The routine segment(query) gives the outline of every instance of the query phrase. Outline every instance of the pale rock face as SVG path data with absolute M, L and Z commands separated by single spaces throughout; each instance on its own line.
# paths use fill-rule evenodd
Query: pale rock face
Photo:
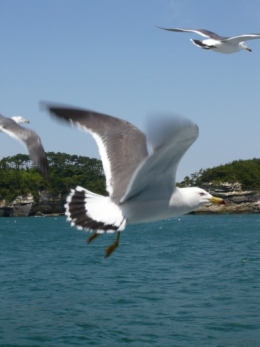
M 213 183 L 209 183 L 203 186 L 204 190 L 205 189 L 215 196 L 221 196 L 228 203 L 225 206 L 225 211 L 221 210 L 221 206 L 216 206 L 212 204 L 198 208 L 194 213 L 216 213 L 220 214 L 223 213 L 227 214 L 244 213 L 260 213 L 260 192 L 254 191 L 242 191 L 241 184 L 237 182 L 233 183 L 226 182 L 218 185 L 214 185 Z
M 242 191 L 240 183 L 230 183 L 227 182 L 217 185 L 210 183 L 200 188 L 207 190 L 210 194 L 224 198 L 228 205 L 209 204 L 200 207 L 193 212 L 196 214 L 212 214 L 210 213 L 219 214 L 260 213 L 260 191 Z M 64 214 L 64 208 L 65 198 L 63 199 L 59 196 L 54 196 L 49 192 L 45 191 L 39 193 L 39 199 L 36 201 L 31 193 L 25 196 L 17 196 L 12 202 L 8 203 L 4 200 L 0 201 L 0 216 L 30 216 L 37 215 Z

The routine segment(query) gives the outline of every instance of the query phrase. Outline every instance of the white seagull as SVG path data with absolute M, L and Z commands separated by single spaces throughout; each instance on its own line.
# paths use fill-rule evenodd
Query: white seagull
M 65 205 L 67 220 L 80 229 L 86 229 L 95 232 L 88 240 L 90 242 L 100 234 L 108 231 L 117 232 L 117 239 L 111 246 L 107 248 L 105 256 L 109 256 L 119 244 L 120 232 L 126 228 L 126 224 L 151 222 L 182 215 L 192 211 L 202 205 L 213 203 L 225 204 L 223 199 L 214 197 L 204 190 L 196 187 L 178 188 L 175 184 L 176 170 L 182 157 L 198 136 L 199 131 L 197 125 L 187 119 L 174 116 L 170 117 L 163 117 L 151 120 L 148 124 L 148 138 L 135 126 L 124 120 L 92 111 L 46 104 L 47 108 L 55 118 L 62 120 L 91 134 L 94 138 L 99 148 L 106 178 L 106 186 L 109 196 L 103 196 L 99 195 L 79 186 L 72 190 Z M 152 154 L 148 153 L 147 145 L 148 141 L 152 147 Z
M 192 32 L 208 38 L 202 41 L 194 39 L 190 39 L 193 43 L 200 48 L 226 54 L 235 53 L 240 51 L 244 49 L 250 52 L 253 51 L 247 46 L 244 41 L 256 39 L 260 39 L 260 34 L 245 34 L 237 36 L 231 37 L 224 37 L 220 36 L 213 32 L 203 29 L 192 29 L 170 28 L 166 28 L 158 27 L 158 28 L 169 31 L 176 32 Z
M 16 116 L 9 118 L 3 117 L 5 116 L 0 115 L 0 131 L 1 131 L 18 140 L 24 144 L 27 148 L 30 157 L 36 164 L 42 173 L 46 178 L 49 176 L 49 166 L 45 151 L 42 145 L 41 140 L 37 133 L 31 130 L 24 128 L 18 124 L 25 123 L 29 123 L 28 120 L 20 116 Z

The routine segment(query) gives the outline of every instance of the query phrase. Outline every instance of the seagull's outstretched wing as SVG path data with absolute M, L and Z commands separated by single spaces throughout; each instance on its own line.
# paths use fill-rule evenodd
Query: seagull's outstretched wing
M 77 127 L 90 133 L 94 138 L 99 148 L 99 152 L 101 157 L 106 178 L 106 188 L 110 196 L 114 201 L 118 202 L 125 193 L 126 189 L 134 171 L 141 161 L 148 155 L 145 135 L 138 129 L 127 121 L 92 111 L 47 104 L 46 105 L 52 115 L 61 120 L 68 122 Z
M 25 128 L 17 124 L 14 120 L 0 116 L 0 130 L 5 133 L 23 143 L 27 148 L 30 157 L 35 163 L 45 177 L 49 177 L 49 166 L 46 154 L 42 145 L 41 140 L 37 133 L 31 130 Z
M 190 32 L 195 33 L 201 36 L 214 39 L 216 40 L 220 40 L 227 39 L 227 38 L 220 36 L 215 33 L 208 30 L 202 29 L 191 29 L 173 28 L 168 28 L 158 27 L 158 28 L 169 31 L 176 32 Z
M 134 196 L 136 200 L 140 195 L 140 199 L 148 201 L 154 199 L 159 201 L 161 196 L 163 199 L 170 198 L 175 188 L 175 178 L 178 165 L 182 157 L 195 140 L 197 139 L 199 132 L 198 126 L 186 118 L 179 117 L 173 116 L 175 117 L 161 117 L 149 123 L 148 139 L 152 145 L 154 151 L 150 156 L 144 159 L 135 172 L 129 184 L 125 195 L 121 200 L 121 202 L 125 202 L 131 200 Z
M 222 41 L 226 41 L 231 42 L 235 44 L 236 44 L 242 41 L 254 40 L 255 39 L 260 39 L 260 34 L 244 34 L 246 35 L 234 36 L 236 37 L 231 37 L 221 40 Z

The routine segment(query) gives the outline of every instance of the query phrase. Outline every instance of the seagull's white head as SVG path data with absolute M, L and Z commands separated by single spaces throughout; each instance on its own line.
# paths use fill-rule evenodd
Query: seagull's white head
M 17 124 L 26 123 L 30 123 L 29 120 L 26 119 L 20 116 L 14 116 L 10 118 L 13 119 Z
M 240 49 L 244 49 L 250 52 L 252 52 L 252 50 L 247 46 L 246 46 L 245 42 L 240 42 L 239 45 Z
M 206 191 L 200 188 L 196 187 L 188 187 L 184 188 L 176 188 L 176 189 L 173 194 L 170 201 L 170 206 L 172 206 L 181 210 L 186 213 L 192 211 L 200 206 L 205 205 L 209 203 L 226 204 L 226 202 L 221 198 L 215 197 Z
M 210 203 L 225 205 L 226 203 L 222 198 L 218 198 L 214 196 L 213 196 L 205 190 L 200 188 L 194 187 L 193 189 L 195 196 L 195 200 L 197 197 L 200 205 L 204 205 Z
M 215 197 L 206 191 L 200 188 L 196 187 L 191 187 L 189 188 L 191 191 L 191 199 L 194 199 L 194 203 L 196 204 L 196 200 L 200 207 L 200 205 L 204 205 L 208 203 L 226 204 L 226 202 L 221 198 Z

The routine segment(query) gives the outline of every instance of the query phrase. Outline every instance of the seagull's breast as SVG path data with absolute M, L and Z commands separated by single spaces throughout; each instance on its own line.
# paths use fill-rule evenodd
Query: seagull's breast
M 176 215 L 179 215 L 179 211 L 175 211 L 169 204 L 169 201 L 165 200 L 140 201 L 134 201 L 132 200 L 122 204 L 120 207 L 126 219 L 128 224 L 144 223 L 156 221 L 169 218 L 174 217 L 176 212 Z
M 220 43 L 220 41 L 212 39 L 206 39 L 202 41 L 202 43 L 210 47 L 212 46 L 216 46 L 217 47 Z
M 237 52 L 241 50 L 241 48 L 237 43 L 233 43 L 229 41 L 222 41 L 211 39 L 207 39 L 202 41 L 203 43 L 204 44 L 211 48 L 213 51 L 221 53 L 228 54 Z

